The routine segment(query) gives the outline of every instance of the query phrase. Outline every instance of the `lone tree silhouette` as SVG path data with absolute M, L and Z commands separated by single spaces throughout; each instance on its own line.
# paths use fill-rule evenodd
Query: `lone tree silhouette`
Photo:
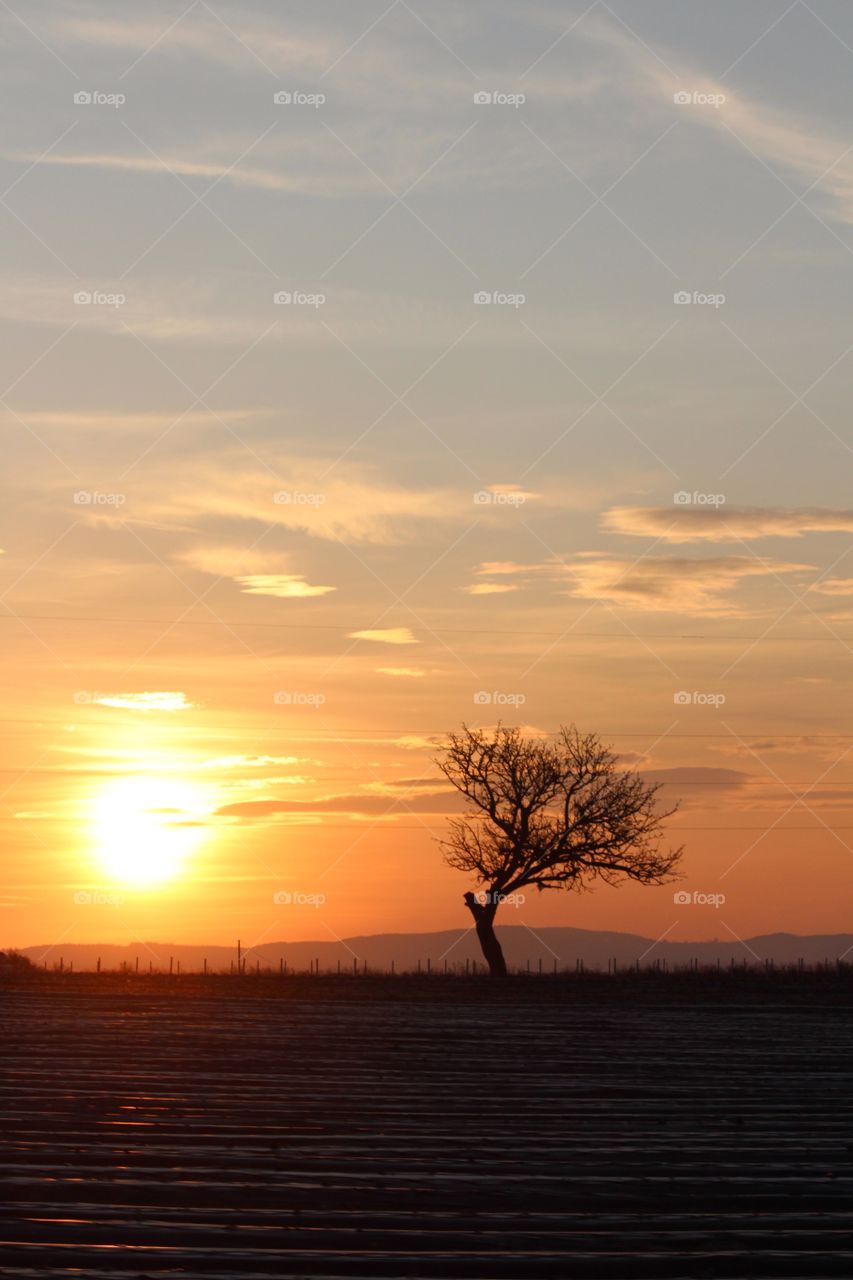
M 597 879 L 613 885 L 626 878 L 655 886 L 666 882 L 678 866 L 682 848 L 660 852 L 664 823 L 677 809 L 659 810 L 655 800 L 661 784 L 647 784 L 637 773 L 619 768 L 616 758 L 595 735 L 581 735 L 574 726 L 561 727 L 555 742 L 524 737 L 519 729 L 499 726 L 492 732 L 467 728 L 450 736 L 437 763 L 450 782 L 473 804 L 476 813 L 450 821 L 448 837 L 441 842 L 449 866 L 475 875 L 484 892 L 463 895 L 473 917 L 483 954 L 494 978 L 506 976 L 506 963 L 493 926 L 498 906 L 506 896 L 528 886 L 581 891 Z

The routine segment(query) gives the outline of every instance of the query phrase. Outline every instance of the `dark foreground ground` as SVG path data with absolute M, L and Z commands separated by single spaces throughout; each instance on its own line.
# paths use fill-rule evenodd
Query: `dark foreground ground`
M 516 1278 L 851 1277 L 853 1266 L 853 1007 L 831 975 L 802 987 L 752 989 L 696 983 L 692 1004 L 687 987 L 627 991 L 575 983 L 515 983 L 504 997 L 486 983 L 442 984 L 293 982 L 271 998 L 250 987 L 103 983 L 81 978 L 1 990 L 0 1275 L 7 1277 L 204 1277 L 208 1280 L 271 1276 Z

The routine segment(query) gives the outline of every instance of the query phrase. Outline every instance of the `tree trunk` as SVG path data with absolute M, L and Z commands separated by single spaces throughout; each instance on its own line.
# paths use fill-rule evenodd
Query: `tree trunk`
M 494 930 L 493 923 L 497 908 L 497 903 L 480 904 L 472 892 L 467 892 L 465 896 L 465 901 L 474 918 L 476 930 L 484 957 L 489 966 L 490 974 L 492 978 L 502 978 L 507 976 L 507 968 L 502 949 Z

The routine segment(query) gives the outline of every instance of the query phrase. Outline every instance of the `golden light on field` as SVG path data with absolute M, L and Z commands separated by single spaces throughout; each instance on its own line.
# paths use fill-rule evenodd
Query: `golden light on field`
M 110 878 L 127 883 L 154 884 L 165 882 L 180 876 L 185 869 L 186 861 L 204 837 L 204 828 L 198 824 L 203 800 L 202 789 L 184 781 L 153 776 L 136 775 L 109 781 L 93 799 L 93 822 L 96 852 L 103 870 Z

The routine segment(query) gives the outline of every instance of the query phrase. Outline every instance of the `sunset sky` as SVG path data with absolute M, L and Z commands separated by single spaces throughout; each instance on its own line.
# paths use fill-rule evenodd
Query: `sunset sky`
M 624 930 L 673 939 L 847 931 L 853 870 L 853 484 L 853 138 L 853 9 L 841 0 L 662 0 L 515 4 L 494 0 L 264 2 L 13 0 L 0 11 L 7 61 L 3 97 L 0 403 L 4 455 L 0 571 L 3 665 L 1 946 L 151 939 L 228 944 L 468 927 L 463 877 L 445 867 L 437 840 L 457 804 L 433 764 L 438 741 L 458 725 L 517 724 L 544 735 L 574 720 L 682 801 L 671 839 L 686 846 L 681 885 L 532 896 L 497 922 Z M 674 903 L 673 890 L 726 896 L 719 906 Z

